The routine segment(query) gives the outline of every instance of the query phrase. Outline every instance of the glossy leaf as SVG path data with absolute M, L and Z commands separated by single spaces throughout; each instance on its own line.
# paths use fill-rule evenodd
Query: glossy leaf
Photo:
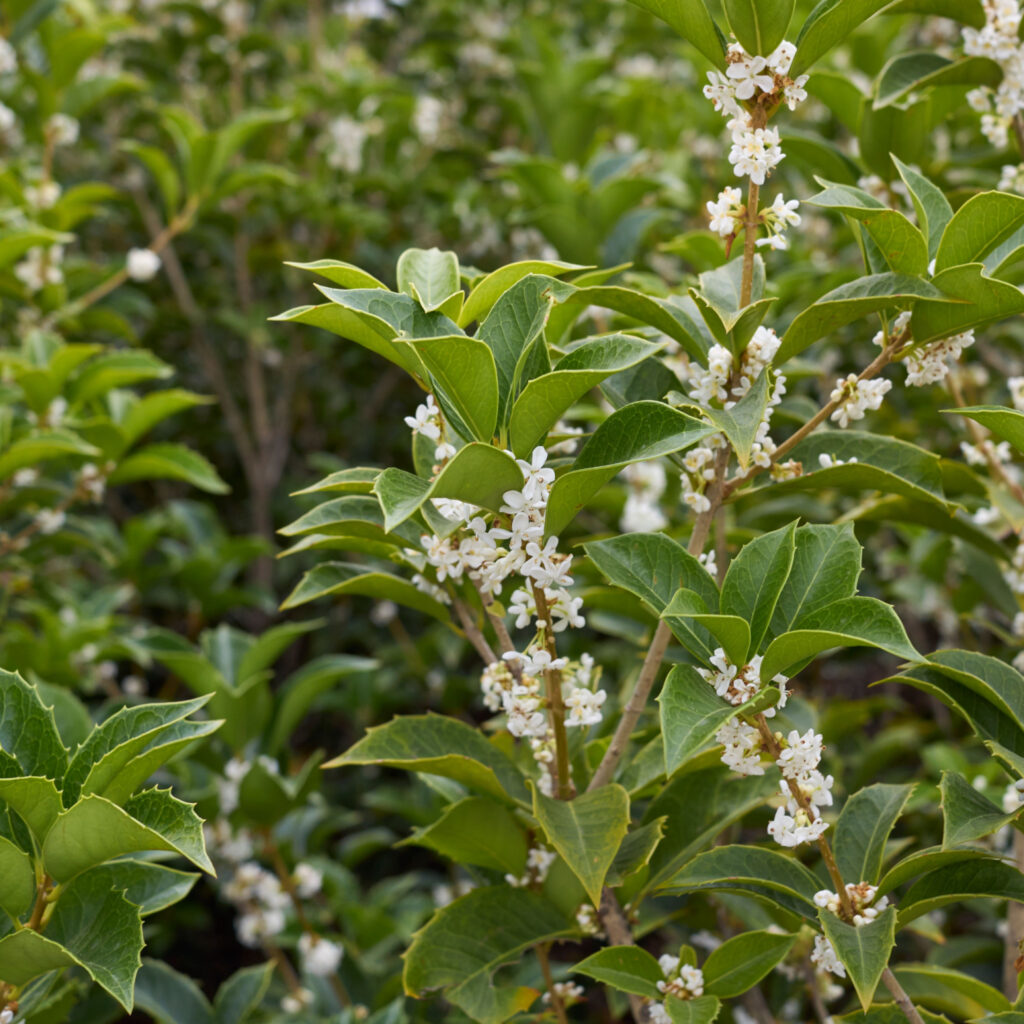
M 895 945 L 896 909 L 890 906 L 869 923 L 858 927 L 845 922 L 828 910 L 821 910 L 819 916 L 822 929 L 853 984 L 862 1006 L 866 1010 L 871 1004 L 875 991 Z
M 915 343 L 923 344 L 1019 314 L 1024 311 L 1024 294 L 1015 286 L 988 276 L 980 262 L 961 266 L 955 266 L 936 273 L 932 283 L 954 302 L 923 299 L 915 306 L 912 324 Z M 950 230 L 948 225 L 944 237 Z
M 1006 899 L 1024 904 L 1024 875 L 1017 869 L 1008 864 L 983 858 L 978 858 L 945 865 L 924 875 L 909 888 L 899 902 L 899 923 L 901 927 L 920 916 L 950 904 L 983 897 L 1000 900 Z
M 767 3 L 762 0 L 724 0 L 723 5 L 727 21 L 733 33 L 749 54 L 768 56 L 785 36 L 795 5 L 795 0 L 775 0 Z
M 486 316 L 501 296 L 527 275 L 543 275 L 555 277 L 576 271 L 585 270 L 585 266 L 561 261 L 527 260 L 508 264 L 487 275 L 472 288 L 458 318 L 458 325 L 463 327 Z
M 657 1000 L 664 998 L 657 987 L 658 982 L 664 981 L 664 975 L 657 960 L 648 952 L 636 946 L 610 946 L 596 952 L 573 967 L 573 973 L 583 974 L 601 983 L 625 992 Z
M 63 809 L 61 797 L 53 780 L 38 776 L 0 779 L 0 801 L 6 803 L 8 807 L 19 814 L 40 842 L 44 839 L 51 826 Z
M 705 993 L 722 998 L 731 998 L 742 994 L 758 983 L 778 964 L 786 957 L 796 940 L 797 935 L 755 930 L 738 935 L 725 941 L 711 952 L 703 966 Z
M 893 161 L 899 174 L 907 188 L 914 207 L 919 227 L 928 240 L 929 259 L 934 258 L 946 226 L 953 216 L 952 208 L 941 189 L 918 172 L 895 157 Z
M 794 77 L 804 73 L 826 53 L 845 39 L 861 24 L 885 6 L 888 0 L 821 0 L 807 17 L 796 40 L 797 53 L 789 74 Z
M 12 919 L 17 920 L 30 909 L 36 894 L 36 885 L 35 874 L 31 858 L 22 850 L 8 839 L 0 835 L 0 908 L 8 914 Z
M 44 705 L 37 687 L 28 683 L 18 674 L 0 669 L 0 750 L 14 759 L 25 775 L 58 779 L 62 777 L 67 764 L 67 754 L 57 730 L 52 709 Z
M 940 787 L 943 822 L 943 848 L 948 848 L 980 839 L 997 831 L 1017 817 L 1017 812 L 1006 813 L 974 788 L 962 775 L 953 771 L 944 771 L 942 777 Z
M 884 107 L 903 99 L 911 92 L 935 87 L 953 85 L 998 85 L 1002 77 L 1001 70 L 996 62 L 982 57 L 967 57 L 956 60 L 951 60 L 932 51 L 922 51 L 902 54 L 889 60 L 879 75 L 875 90 L 874 107 Z
M 1000 192 L 983 192 L 969 198 L 954 214 L 945 229 L 936 254 L 935 275 L 949 268 L 981 262 L 989 252 L 1024 226 L 1024 197 Z
M 721 31 L 712 18 L 703 0 L 631 0 L 637 5 L 661 18 L 683 38 L 690 42 L 716 67 L 723 66 L 725 46 Z
M 419 301 L 425 311 L 430 312 L 437 309 L 456 292 L 460 291 L 459 266 L 457 255 L 450 251 L 441 251 L 435 247 L 428 250 L 413 248 L 405 250 L 398 259 L 396 270 L 398 289 L 409 294 Z
M 880 878 L 887 843 L 893 828 L 911 795 L 915 786 L 878 783 L 866 787 L 853 794 L 847 799 L 836 823 L 833 838 L 834 855 L 842 877 L 856 883 L 864 881 L 876 884 Z

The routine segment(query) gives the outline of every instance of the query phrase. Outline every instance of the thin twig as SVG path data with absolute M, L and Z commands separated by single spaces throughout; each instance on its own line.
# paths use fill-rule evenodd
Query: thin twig
M 450 591 L 452 603 L 462 625 L 464 633 L 488 667 L 499 660 L 480 630 L 476 625 L 469 610 L 460 598 L 456 596 L 453 587 Z
M 540 945 L 535 948 L 547 990 L 551 1007 L 554 1011 L 559 1024 L 568 1024 L 564 1003 L 554 986 L 550 965 L 547 945 Z
M 923 1019 L 908 995 L 887 965 L 882 974 L 882 980 L 886 987 L 892 995 L 903 1013 L 912 1024 L 924 1024 Z
M 571 799 L 575 794 L 575 789 L 572 781 L 565 721 L 565 708 L 562 695 L 562 674 L 560 669 L 549 669 L 544 672 L 551 723 L 555 741 L 557 772 L 557 796 L 563 800 Z M 557 657 L 557 649 L 550 610 L 544 588 L 531 583 L 537 610 L 537 616 L 542 625 L 545 649 L 553 662 Z

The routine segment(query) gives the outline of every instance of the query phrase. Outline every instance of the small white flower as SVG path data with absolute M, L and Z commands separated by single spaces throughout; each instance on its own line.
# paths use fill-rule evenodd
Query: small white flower
M 343 948 L 339 945 L 324 938 L 307 933 L 303 933 L 299 940 L 298 946 L 302 959 L 303 968 L 309 974 L 320 977 L 325 977 L 333 974 L 337 969 L 343 957 Z
M 142 282 L 151 280 L 158 272 L 162 263 L 160 256 L 149 248 L 131 248 L 128 253 L 126 266 L 128 275 L 133 281 Z

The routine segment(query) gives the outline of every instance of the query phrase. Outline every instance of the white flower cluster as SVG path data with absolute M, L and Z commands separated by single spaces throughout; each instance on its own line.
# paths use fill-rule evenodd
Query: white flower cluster
M 1011 560 L 1011 567 L 1005 574 L 1006 581 L 1014 592 L 1019 595 L 1024 595 L 1024 541 L 1019 541 Z
M 432 895 L 436 907 L 440 908 L 448 905 L 465 895 L 476 887 L 470 879 L 458 879 L 450 884 L 442 883 L 432 887 Z
M 657 982 L 657 987 L 662 994 L 685 1000 L 695 999 L 702 995 L 704 990 L 704 979 L 702 971 L 694 965 L 680 963 L 680 957 L 665 954 L 660 957 L 658 962 L 665 979 Z M 650 1003 L 648 1009 L 648 1019 L 654 1024 L 671 1024 L 672 1019 L 664 1002 Z
M 241 784 L 254 763 L 237 757 L 233 757 L 225 763 L 222 776 L 218 777 L 216 782 L 221 815 L 229 815 L 238 807 Z M 260 755 L 256 760 L 269 774 L 280 775 L 280 769 L 277 761 L 266 755 Z
M 575 916 L 577 924 L 583 934 L 591 937 L 604 939 L 606 937 L 601 925 L 599 917 L 597 912 L 592 904 L 585 902 L 578 907 Z
M 885 395 L 892 387 L 891 381 L 885 379 L 859 380 L 857 374 L 851 373 L 845 378 L 839 378 L 830 396 L 831 401 L 839 404 L 829 417 L 841 427 L 846 428 L 852 421 L 862 419 L 867 410 L 879 410 Z
M 1018 0 L 981 0 L 986 20 L 982 28 L 965 27 L 962 31 L 965 54 L 988 58 L 999 64 L 1003 72 L 1002 80 L 996 89 L 984 86 L 972 90 L 966 95 L 972 107 L 983 114 L 981 123 L 982 131 L 993 145 L 1001 148 L 1007 145 L 1009 128 L 1013 119 L 1024 107 L 1024 50 L 1018 37 L 1022 14 Z
M 265 940 L 272 939 L 284 930 L 286 923 L 286 912 L 291 900 L 276 875 L 268 871 L 255 861 L 249 861 L 239 865 L 230 881 L 223 888 L 224 895 L 242 911 L 235 922 L 237 938 L 244 946 L 257 949 Z
M 327 164 L 334 169 L 343 171 L 348 174 L 356 174 L 361 170 L 363 163 L 363 149 L 366 141 L 370 134 L 370 127 L 364 122 L 345 115 L 333 119 L 328 123 L 325 144 Z
M 52 208 L 58 200 L 62 191 L 59 184 L 51 180 L 41 180 L 33 185 L 26 185 L 23 189 L 23 196 L 26 203 L 30 208 L 37 210 L 44 210 Z
M 576 999 L 582 998 L 585 993 L 584 987 L 576 983 L 568 981 L 562 982 L 555 982 L 552 987 L 554 994 L 560 998 L 563 1002 L 570 1002 Z M 546 1004 L 550 1003 L 551 997 L 551 992 L 545 992 L 542 997 L 542 1002 Z
M 817 935 L 815 939 L 814 948 L 811 954 L 810 958 L 820 972 L 825 972 L 833 974 L 839 977 L 846 978 L 845 968 L 839 960 L 830 941 L 822 935 Z
M 963 350 L 973 345 L 975 338 L 973 329 L 910 350 L 905 357 L 907 372 L 906 382 L 908 386 L 922 387 L 942 381 L 948 376 L 951 362 L 956 362 L 960 357 Z
M 889 905 L 888 897 L 884 896 L 876 900 L 877 888 L 867 882 L 845 884 L 846 892 L 853 909 L 852 923 L 857 927 L 869 924 Z M 814 902 L 820 908 L 825 909 L 838 916 L 841 908 L 840 895 L 829 890 L 819 890 L 814 897 Z
M 998 191 L 1012 192 L 1020 194 L 1024 194 L 1024 164 L 1019 164 L 1015 165 L 1004 165 L 1001 169 L 1001 175 L 997 187 Z
M 441 461 L 451 458 L 455 453 L 455 447 L 443 440 L 443 423 L 433 395 L 428 394 L 426 402 L 417 406 L 414 416 L 405 416 L 404 421 L 415 434 L 420 434 L 435 442 L 435 458 Z
M 79 133 L 79 123 L 75 118 L 63 113 L 54 113 L 47 121 L 44 128 L 46 135 L 53 145 L 58 146 L 72 145 L 78 141 Z
M 211 857 L 222 860 L 233 867 L 253 858 L 255 850 L 252 834 L 245 828 L 234 830 L 227 818 L 222 817 L 204 825 L 204 837 Z
M 514 887 L 525 887 L 542 885 L 546 879 L 550 868 L 557 856 L 554 851 L 539 847 L 532 847 L 528 852 L 527 858 L 526 871 L 522 876 L 518 877 L 510 873 L 505 875 L 505 882 Z
M 292 875 L 292 883 L 298 896 L 303 899 L 308 899 L 314 897 L 321 891 L 323 882 L 323 873 L 306 862 L 300 862 L 296 867 Z
M 66 521 L 66 515 L 64 511 L 60 509 L 54 509 L 42 508 L 35 515 L 35 522 L 39 533 L 45 535 L 52 535 L 58 532 L 64 525 Z
M 1015 408 L 1019 411 L 1024 411 L 1024 377 L 1018 376 L 1008 378 L 1007 383 L 1010 393 L 1011 400 Z
M 666 474 L 661 462 L 649 461 L 631 464 L 622 473 L 630 488 L 619 523 L 621 532 L 654 532 L 662 530 L 668 522 L 658 503 L 666 487 Z
M 720 192 L 716 201 L 708 201 L 705 205 L 710 218 L 710 230 L 723 238 L 727 239 L 736 236 L 742 228 L 746 209 L 741 190 L 735 187 L 728 186 Z
M 757 104 L 764 95 L 783 100 L 792 111 L 806 96 L 805 86 L 808 76 L 803 75 L 794 80 L 788 75 L 797 47 L 783 40 L 769 56 L 751 56 L 737 43 L 730 44 L 726 57 L 728 65 L 725 75 L 716 71 L 708 72 L 708 84 L 703 87 L 704 96 L 728 119 L 727 126 L 733 140 L 729 158 L 737 176 L 749 176 L 752 182 L 760 186 L 783 158 L 778 129 L 756 126 L 745 104 Z
M 343 947 L 339 944 L 316 934 L 306 932 L 299 938 L 298 947 L 301 957 L 303 970 L 308 974 L 318 977 L 326 977 L 334 974 L 341 962 L 344 952 Z
M 14 73 L 18 67 L 18 61 L 17 54 L 13 46 L 6 38 L 0 37 L 0 74 L 5 75 Z
M 61 244 L 47 247 L 33 247 L 27 251 L 22 261 L 15 265 L 14 274 L 30 293 L 39 291 L 48 285 L 61 284 L 64 279 L 62 265 L 64 249 Z
M 759 221 L 767 230 L 766 236 L 757 240 L 756 245 L 760 247 L 765 246 L 774 250 L 784 250 L 789 247 L 785 232 L 788 227 L 800 225 L 801 216 L 796 212 L 799 205 L 798 199 L 786 201 L 781 193 L 775 196 L 771 206 L 763 208 L 759 214 Z
M 832 805 L 831 789 L 834 781 L 832 775 L 824 776 L 818 769 L 823 747 L 823 737 L 810 728 L 804 735 L 793 729 L 784 739 L 777 733 L 776 738 L 782 749 L 777 763 L 783 776 L 780 787 L 785 803 L 777 809 L 775 817 L 768 825 L 768 832 L 781 846 L 792 847 L 817 840 L 824 834 L 828 825 L 821 816 L 820 808 Z M 808 809 L 803 807 L 793 794 L 792 785 L 797 786 Z
M 996 443 L 986 438 L 977 444 L 972 444 L 965 441 L 960 443 L 961 451 L 969 465 L 976 466 L 986 466 L 991 458 L 1002 466 L 1011 462 L 1013 455 L 1012 450 L 1008 442 L 1004 441 Z
M 834 468 L 844 465 L 851 464 L 855 464 L 859 461 L 855 455 L 846 460 L 840 459 L 829 453 L 820 453 L 818 457 L 819 466 L 823 469 Z

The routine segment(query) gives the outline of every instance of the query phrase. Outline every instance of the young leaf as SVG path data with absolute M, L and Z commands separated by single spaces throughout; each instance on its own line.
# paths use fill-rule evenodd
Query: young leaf
M 36 776 L 0 779 L 0 800 L 21 817 L 32 831 L 38 841 L 42 842 L 53 823 L 63 809 L 61 798 L 55 784 L 51 779 Z
M 455 719 L 436 715 L 396 717 L 384 725 L 370 728 L 365 736 L 342 755 L 324 764 L 324 768 L 371 764 L 441 775 L 505 801 L 527 802 L 528 795 L 522 774 L 500 749 L 486 740 L 479 731 Z
M 420 997 L 431 991 L 443 989 L 448 1000 L 475 1020 L 488 1024 L 498 1024 L 512 1014 L 512 994 L 493 985 L 492 976 L 499 966 L 517 958 L 532 946 L 572 935 L 574 928 L 544 897 L 529 890 L 502 885 L 476 889 L 437 912 L 427 925 L 415 934 L 413 942 L 405 954 L 403 982 L 406 993 Z M 528 1004 L 537 997 L 532 990 Z
M 943 817 L 943 849 L 980 839 L 993 833 L 1017 818 L 1018 812 L 1005 813 L 974 788 L 962 775 L 953 771 L 944 771 L 940 782 L 941 802 Z
M 527 275 L 543 275 L 556 277 L 575 271 L 586 270 L 586 266 L 560 261 L 527 260 L 506 265 L 487 275 L 472 288 L 458 318 L 459 327 L 465 327 L 475 321 L 482 320 L 490 311 L 501 296 Z
M 481 797 L 468 797 L 447 807 L 439 819 L 427 827 L 417 830 L 399 844 L 424 846 L 451 860 L 456 864 L 470 864 L 517 876 L 522 874 L 526 865 L 527 845 L 525 834 L 509 810 L 502 805 Z
M 412 248 L 403 252 L 398 260 L 396 270 L 398 288 L 418 300 L 426 312 L 436 310 L 451 296 L 460 290 L 459 264 L 456 252 L 442 251 L 435 247 L 428 250 Z
M 847 799 L 835 827 L 833 847 L 837 864 L 843 878 L 856 883 L 864 881 L 876 884 L 881 874 L 886 845 L 892 830 L 915 786 L 878 783 L 861 789 Z
M 583 507 L 587 500 L 620 470 L 631 463 L 651 459 L 685 449 L 714 432 L 715 428 L 657 402 L 638 402 L 615 412 L 602 423 L 584 446 L 570 469 L 556 480 L 550 492 L 545 521 L 546 535 L 558 535 Z
M 705 993 L 722 998 L 731 998 L 742 994 L 758 983 L 779 963 L 786 957 L 798 937 L 792 934 L 780 934 L 768 931 L 750 931 L 730 938 L 713 950 L 703 966 Z
M 822 908 L 819 914 L 821 927 L 853 984 L 863 1008 L 867 1010 L 871 1003 L 879 981 L 895 945 L 896 909 L 890 906 L 869 923 L 858 927 L 848 924 L 829 911 Z
M 183 482 L 211 494 L 225 494 L 231 489 L 205 457 L 181 444 L 173 443 L 154 443 L 137 450 L 122 460 L 107 480 L 113 485 L 144 480 L 164 479 Z
M 600 950 L 573 967 L 573 973 L 583 974 L 603 984 L 609 985 L 621 991 L 661 1001 L 663 997 L 656 984 L 664 979 L 664 974 L 656 959 L 648 952 L 636 946 L 611 946 Z
M 16 921 L 27 912 L 33 902 L 36 892 L 35 874 L 31 857 L 8 839 L 0 836 L 0 908 Z
M 285 265 L 320 275 L 333 283 L 345 289 L 361 289 L 374 288 L 388 290 L 386 285 L 368 272 L 349 263 L 332 259 L 321 259 L 307 263 L 285 261 Z
M 773 616 L 778 601 L 794 560 L 796 523 L 787 526 L 759 537 L 744 546 L 730 564 L 722 585 L 720 609 L 722 613 L 740 617 L 750 623 L 750 651 L 757 653 Z
M 748 54 L 768 56 L 784 38 L 795 7 L 795 0 L 724 0 L 723 6 L 729 26 Z
M 605 878 L 629 826 L 629 796 L 622 787 L 613 783 L 566 801 L 548 797 L 533 787 L 533 813 L 549 841 L 583 885 L 593 903 L 599 905 Z

